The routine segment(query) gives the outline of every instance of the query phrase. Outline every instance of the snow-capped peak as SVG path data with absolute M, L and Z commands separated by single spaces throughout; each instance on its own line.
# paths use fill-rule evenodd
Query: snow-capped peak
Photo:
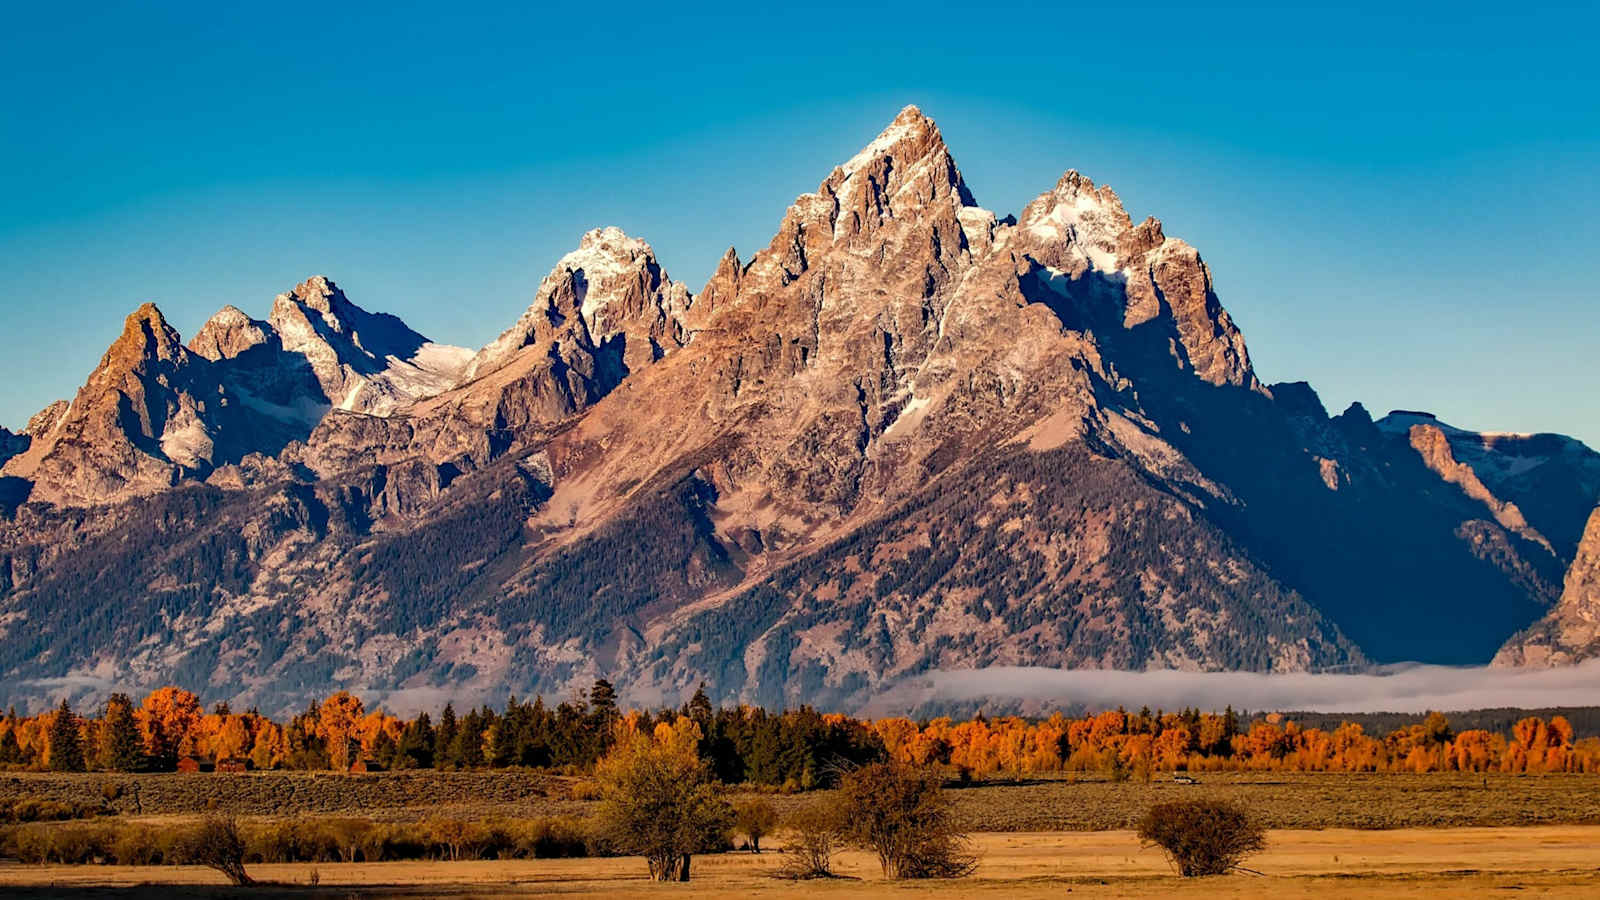
M 1051 192 L 1036 199 L 1023 212 L 1018 226 L 1033 239 L 1052 244 L 1067 243 L 1080 252 L 1088 265 L 1101 272 L 1116 272 L 1122 268 L 1118 258 L 1118 239 L 1132 224 L 1119 199 L 1109 186 L 1096 187 L 1093 181 L 1070 169 Z
M 896 148 L 914 139 L 923 137 L 938 130 L 933 122 L 915 105 L 907 105 L 885 129 L 849 160 L 839 167 L 848 177 L 880 156 L 891 155 Z

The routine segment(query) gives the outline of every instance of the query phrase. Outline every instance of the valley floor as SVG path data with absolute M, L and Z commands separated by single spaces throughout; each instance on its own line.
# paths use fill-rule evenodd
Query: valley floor
M 841 897 L 912 896 L 1058 898 L 1065 893 L 1093 898 L 1172 897 L 1451 897 L 1515 891 L 1534 896 L 1575 897 L 1600 895 L 1600 826 L 1536 826 L 1517 828 L 1273 831 L 1266 851 L 1246 863 L 1260 875 L 1242 874 L 1204 879 L 1177 879 L 1158 850 L 1142 848 L 1131 832 L 1049 833 L 984 833 L 973 836 L 982 861 L 975 876 L 954 882 L 884 884 L 874 860 L 859 851 L 843 854 L 836 869 L 848 878 L 796 883 L 772 878 L 782 858 L 775 851 L 695 857 L 691 884 L 659 885 L 645 881 L 642 861 L 633 858 L 512 861 L 257 865 L 251 875 L 266 883 L 252 891 L 227 888 L 215 872 L 195 867 L 0 866 L 0 893 L 15 897 L 112 896 L 175 898 L 195 896 L 431 896 L 696 897 L 727 898 L 809 896 Z

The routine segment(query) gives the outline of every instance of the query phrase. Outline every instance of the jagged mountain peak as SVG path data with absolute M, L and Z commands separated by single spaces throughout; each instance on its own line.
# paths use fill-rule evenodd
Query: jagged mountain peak
M 539 285 L 534 301 L 516 322 L 472 357 L 462 371 L 459 383 L 463 385 L 483 378 L 510 365 L 526 348 L 541 347 L 559 354 L 560 335 L 569 335 L 568 346 L 589 355 L 613 341 L 629 371 L 650 363 L 686 339 L 683 322 L 692 300 L 686 288 L 667 277 L 647 240 L 630 236 L 616 226 L 592 229 L 581 236 L 578 247 L 561 258 Z
M 876 136 L 853 156 L 838 167 L 847 175 L 853 174 L 878 159 L 887 157 L 898 160 L 904 164 L 938 153 L 948 153 L 942 135 L 935 122 L 913 105 L 908 105 Z
M 1081 273 L 1085 266 L 1106 273 L 1120 272 L 1124 266 L 1124 257 L 1155 249 L 1167 241 L 1157 220 L 1150 219 L 1140 225 L 1141 231 L 1125 242 L 1132 223 L 1119 198 L 1109 186 L 1098 186 L 1075 170 L 1068 170 L 1052 190 L 1031 201 L 1018 218 L 1018 229 L 1030 239 L 1050 248 L 1061 248 L 1062 254 L 1055 258 L 1041 260 L 1058 268 Z M 1121 251 L 1124 243 L 1128 243 L 1128 254 Z
M 388 415 L 408 402 L 438 393 L 455 382 L 471 351 L 433 343 L 394 315 L 369 312 L 351 301 L 335 282 L 317 274 L 275 298 L 268 323 L 286 353 L 303 359 L 321 386 L 327 402 L 341 410 L 381 416 Z
M 181 361 L 187 354 L 178 333 L 167 321 L 155 303 L 146 301 L 126 317 L 123 330 L 107 351 L 101 365 L 102 370 L 130 368 L 149 360 Z
M 842 207 L 848 207 L 847 196 L 855 193 L 850 186 L 863 178 L 872 182 L 869 191 L 875 189 L 887 195 L 891 209 L 897 212 L 904 207 L 900 194 L 911 194 L 908 199 L 919 202 L 935 202 L 951 194 L 964 206 L 976 205 L 951 155 L 937 124 L 914 105 L 908 105 L 872 140 L 853 156 L 834 170 L 823 184 L 821 192 L 839 194 Z
M 268 342 L 272 338 L 273 329 L 269 323 L 254 319 L 236 306 L 225 305 L 205 323 L 187 345 L 191 351 L 213 362 L 236 357 L 252 348 Z
M 339 306 L 349 304 L 349 300 L 335 282 L 323 275 L 313 275 L 279 298 L 293 301 L 325 313 L 334 312 Z

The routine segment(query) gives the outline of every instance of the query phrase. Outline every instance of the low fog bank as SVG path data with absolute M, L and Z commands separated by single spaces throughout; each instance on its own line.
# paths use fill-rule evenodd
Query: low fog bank
M 1600 706 L 1600 658 L 1573 667 L 1530 670 L 1404 664 L 1361 674 L 1270 674 L 1243 672 L 1202 673 L 1167 670 L 1149 671 L 1068 670 L 1034 667 L 1001 667 L 962 671 L 940 670 L 907 680 L 866 703 L 861 713 L 877 716 L 892 715 L 1039 714 L 1057 710 L 1072 713 L 1119 707 L 1219 710 L 1231 704 L 1235 709 L 1345 713 L 1452 711 L 1502 707 L 1525 708 Z

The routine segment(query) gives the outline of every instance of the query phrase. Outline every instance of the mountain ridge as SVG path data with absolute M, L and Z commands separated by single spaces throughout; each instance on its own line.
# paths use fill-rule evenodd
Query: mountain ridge
M 478 352 L 437 348 L 398 320 L 363 311 L 320 275 L 277 297 L 266 321 L 226 306 L 185 345 L 141 308 L 139 355 L 168 365 L 167 382 L 97 390 L 40 417 L 47 435 L 102 409 L 88 443 L 39 439 L 0 471 L 0 670 L 13 685 L 178 680 L 245 703 L 288 704 L 335 683 L 375 694 L 557 692 L 603 673 L 636 698 L 668 698 L 704 678 L 719 698 L 854 703 L 927 669 L 1017 665 L 1303 671 L 1409 658 L 1485 663 L 1507 639 L 1553 610 L 1579 545 L 1570 495 L 1589 491 L 1593 453 L 1579 443 L 1515 442 L 1352 409 L 1331 418 L 1308 384 L 1262 384 L 1201 255 L 1150 217 L 1135 223 L 1111 190 L 1071 170 L 1013 218 L 979 208 L 932 119 L 907 106 L 878 136 L 786 209 L 770 242 L 745 261 L 730 247 L 699 294 L 670 279 L 642 238 L 595 228 L 552 268 L 519 320 Z M 162 452 L 106 464 L 96 446 L 160 447 L 167 430 L 145 422 L 179 421 L 173 447 L 212 445 L 183 466 Z M 159 415 L 119 417 L 101 408 L 153 395 Z M 77 470 L 138 484 L 93 496 Z M 46 456 L 78 468 L 37 477 Z M 154 363 L 128 362 L 116 371 L 143 376 Z

